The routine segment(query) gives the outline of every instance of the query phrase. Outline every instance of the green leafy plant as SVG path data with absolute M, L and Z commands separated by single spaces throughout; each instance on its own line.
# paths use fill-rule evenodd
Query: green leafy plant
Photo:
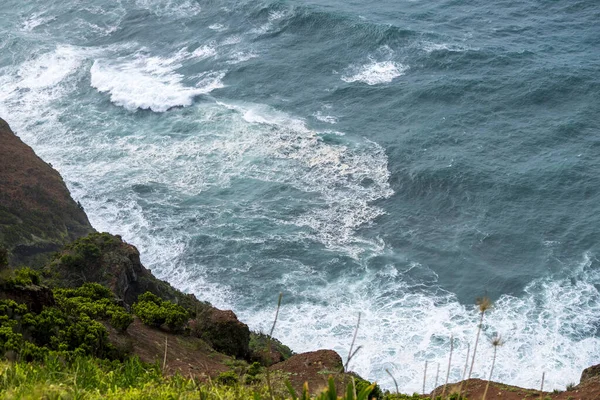
M 133 312 L 141 319 L 144 324 L 154 327 L 160 327 L 165 325 L 172 330 L 181 330 L 187 322 L 189 317 L 188 311 L 184 308 L 178 305 L 165 300 L 149 292 L 146 292 L 138 297 L 138 302 L 133 305 Z
M 22 267 L 11 272 L 7 273 L 2 281 L 2 286 L 6 288 L 25 287 L 31 285 L 39 285 L 41 281 L 40 274 L 36 271 L 28 267 Z
M 237 374 L 233 371 L 229 371 L 219 374 L 219 375 L 216 380 L 219 383 L 225 385 L 234 385 L 238 383 L 239 379 Z
M 112 326 L 119 331 L 125 331 L 129 325 L 133 322 L 133 317 L 122 307 L 117 304 L 112 293 L 108 288 L 96 283 L 87 283 L 76 289 L 54 289 L 55 298 L 59 307 L 72 314 L 84 314 L 95 319 L 104 319 L 109 320 Z

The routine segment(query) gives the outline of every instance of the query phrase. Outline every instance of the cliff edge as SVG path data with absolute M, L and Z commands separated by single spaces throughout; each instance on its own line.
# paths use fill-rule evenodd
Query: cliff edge
M 33 150 L 19 139 L 4 120 L 0 119 L 0 245 L 7 253 L 9 265 L 29 265 L 38 267 L 45 264 L 51 253 L 59 250 L 68 243 L 94 231 L 84 211 L 72 198 L 60 174 L 35 154 Z

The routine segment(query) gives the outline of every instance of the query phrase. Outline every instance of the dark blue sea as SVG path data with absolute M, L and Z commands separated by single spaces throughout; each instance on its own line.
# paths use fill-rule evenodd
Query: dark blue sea
M 363 0 L 95 0 L 2 0 L 0 15 L 0 115 L 43 158 L 61 172 L 75 199 L 81 202 L 96 229 L 119 234 L 141 249 L 143 263 L 161 278 L 220 307 L 231 308 L 254 330 L 269 331 L 280 291 L 284 297 L 275 336 L 298 352 L 330 347 L 346 357 L 359 311 L 362 317 L 356 345 L 363 346 L 349 367 L 391 389 L 390 370 L 404 392 L 420 391 L 425 361 L 429 366 L 427 389 L 432 389 L 438 362 L 443 383 L 452 337 L 454 349 L 450 380 L 461 379 L 468 344 L 474 342 L 478 318 L 475 298 L 488 295 L 496 304 L 486 317 L 473 375 L 488 376 L 493 349 L 487 340 L 499 333 L 507 342 L 499 349 L 493 380 L 537 388 L 545 371 L 545 388 L 560 389 L 578 380 L 582 369 L 600 361 L 600 4 L 597 0 L 382 0 L 374 2 Z

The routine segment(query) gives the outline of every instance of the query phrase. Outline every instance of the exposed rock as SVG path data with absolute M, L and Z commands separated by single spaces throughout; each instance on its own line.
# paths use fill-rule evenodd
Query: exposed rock
M 86 215 L 80 206 L 72 199 L 66 186 L 59 173 L 37 156 L 30 147 L 23 143 L 11 130 L 6 122 L 0 118 L 0 247 L 4 247 L 8 252 L 9 264 L 14 266 L 24 264 L 41 267 L 47 260 L 51 253 L 58 250 L 71 241 L 94 231 Z
M 580 385 L 584 385 L 589 383 L 591 382 L 600 383 L 600 364 L 599 364 L 587 368 L 583 370 L 580 380 Z
M 329 350 L 318 350 L 318 351 L 303 353 L 294 355 L 285 361 L 275 364 L 269 368 L 273 371 L 281 371 L 289 374 L 289 378 L 292 385 L 297 392 L 301 392 L 304 382 L 307 382 L 311 393 L 318 393 L 327 387 L 328 379 L 330 375 L 336 378 L 336 384 L 338 391 L 343 390 L 347 378 L 347 374 L 340 374 L 343 370 L 343 363 L 341 358 L 335 351 Z
M 186 377 L 193 376 L 203 381 L 208 377 L 215 378 L 221 373 L 230 370 L 226 363 L 231 362 L 230 358 L 216 352 L 207 344 L 198 338 L 170 333 L 146 326 L 137 317 L 130 326 L 125 333 L 119 332 L 109 325 L 106 326 L 109 332 L 110 341 L 119 349 L 129 354 L 138 356 L 143 362 L 163 364 L 166 344 L 167 354 L 165 372 L 170 375 L 178 373 Z
M 294 354 L 292 350 L 275 338 L 271 338 L 269 346 L 269 335 L 258 332 L 250 332 L 250 349 L 249 360 L 258 362 L 262 365 L 267 366 L 282 362 L 289 358 Z
M 129 307 L 136 302 L 139 295 L 148 291 L 164 299 L 183 306 L 195 314 L 211 307 L 210 304 L 200 301 L 190 294 L 185 294 L 174 288 L 168 283 L 157 278 L 146 268 L 141 264 L 139 252 L 136 247 L 123 241 L 121 237 L 105 233 L 93 233 L 66 246 L 45 269 L 45 275 L 62 286 L 71 287 L 76 287 L 88 282 L 96 282 L 106 286 Z
M 229 310 L 221 310 L 214 308 L 207 308 L 198 314 L 196 319 L 191 322 L 190 325 L 192 335 L 202 338 L 218 351 L 240 358 L 247 358 L 249 353 L 250 330 L 247 325 L 239 321 L 233 311 Z
M 51 307 L 55 305 L 55 300 L 52 291 L 46 286 L 35 285 L 22 286 L 14 286 L 0 285 L 0 300 L 12 300 L 18 303 L 26 304 L 29 310 L 39 314 L 45 307 Z

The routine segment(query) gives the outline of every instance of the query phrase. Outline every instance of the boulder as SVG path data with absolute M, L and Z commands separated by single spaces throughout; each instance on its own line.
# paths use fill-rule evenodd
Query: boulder
M 269 342 L 269 335 L 258 332 L 250 332 L 250 349 L 249 360 L 253 362 L 258 362 L 262 365 L 267 366 L 282 362 L 289 358 L 294 354 L 292 350 L 275 338 L 270 338 L 270 345 Z
M 220 310 L 212 307 L 203 309 L 190 324 L 190 328 L 191 334 L 204 340 L 212 346 L 216 350 L 225 354 L 244 359 L 248 357 L 249 351 L 250 331 L 247 325 L 239 321 L 233 311 L 229 310 Z
M 587 368 L 583 370 L 580 380 L 580 385 L 584 385 L 593 382 L 600 383 L 600 364 L 599 364 Z
M 335 378 L 337 387 L 339 392 L 344 389 L 348 376 L 342 373 L 344 369 L 342 359 L 335 351 L 329 350 L 319 350 L 294 355 L 285 361 L 276 364 L 270 367 L 271 371 L 280 371 L 289 374 L 290 382 L 298 394 L 301 390 L 305 382 L 307 382 L 311 393 L 318 393 L 327 387 L 329 375 Z

